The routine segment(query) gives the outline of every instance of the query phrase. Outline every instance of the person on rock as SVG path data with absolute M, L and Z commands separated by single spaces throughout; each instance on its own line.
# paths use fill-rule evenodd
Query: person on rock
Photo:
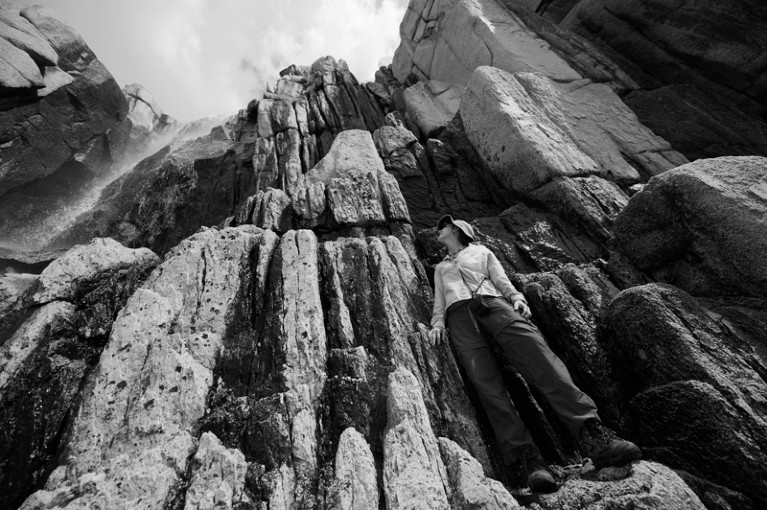
M 448 249 L 448 255 L 437 265 L 434 276 L 435 294 L 429 341 L 433 346 L 446 339 L 448 330 L 460 362 L 473 385 L 492 426 L 508 469 L 513 469 L 526 478 L 528 487 L 535 492 L 554 492 L 558 487 L 507 393 L 498 361 L 485 335 L 492 337 L 529 384 L 541 392 L 558 415 L 580 441 L 582 447 L 596 467 L 617 466 L 641 458 L 641 450 L 634 444 L 621 438 L 601 423 L 593 400 L 576 386 L 563 362 L 552 352 L 535 325 L 528 320 L 532 315 L 524 296 L 512 285 L 495 255 L 488 248 L 476 243 L 474 229 L 466 222 L 447 215 L 438 221 L 438 241 Z

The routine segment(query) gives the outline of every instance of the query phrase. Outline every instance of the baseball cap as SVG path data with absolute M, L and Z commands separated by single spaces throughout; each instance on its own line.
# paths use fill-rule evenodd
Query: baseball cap
M 473 227 L 467 222 L 462 220 L 454 220 L 451 215 L 445 215 L 438 221 L 437 230 L 441 230 L 445 224 L 450 223 L 456 226 L 473 241 L 477 239 L 476 238 Z

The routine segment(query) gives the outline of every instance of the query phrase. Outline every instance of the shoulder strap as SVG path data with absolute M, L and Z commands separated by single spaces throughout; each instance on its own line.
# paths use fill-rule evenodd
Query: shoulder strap
M 456 266 L 457 266 L 459 270 L 459 274 L 460 274 L 464 284 L 470 292 L 470 293 L 473 297 L 478 291 L 481 287 L 485 280 L 487 280 L 487 276 L 483 276 L 483 278 L 475 289 L 472 291 L 465 279 L 463 274 L 463 270 L 460 265 L 459 266 L 456 262 Z

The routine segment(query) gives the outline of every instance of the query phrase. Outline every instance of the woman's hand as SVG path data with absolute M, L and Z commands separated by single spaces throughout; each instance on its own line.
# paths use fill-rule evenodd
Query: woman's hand
M 532 312 L 530 310 L 529 306 L 523 300 L 518 300 L 513 303 L 513 309 L 519 313 L 524 319 L 528 319 L 532 316 Z
M 428 342 L 430 346 L 434 346 L 438 344 L 446 339 L 446 331 L 444 327 L 436 326 L 430 330 L 428 336 Z

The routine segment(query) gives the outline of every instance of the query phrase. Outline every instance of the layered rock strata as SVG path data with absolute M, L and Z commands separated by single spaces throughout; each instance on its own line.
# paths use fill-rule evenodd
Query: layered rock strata
M 637 84 L 627 98 L 627 103 L 645 123 L 690 158 L 711 157 L 727 155 L 767 155 L 765 113 L 765 61 L 763 57 L 767 44 L 764 34 L 767 27 L 767 11 L 759 2 L 744 0 L 724 4 L 710 1 L 691 4 L 680 2 L 620 2 L 609 0 L 583 0 L 574 5 L 560 25 L 565 28 L 577 32 L 607 49 Z

